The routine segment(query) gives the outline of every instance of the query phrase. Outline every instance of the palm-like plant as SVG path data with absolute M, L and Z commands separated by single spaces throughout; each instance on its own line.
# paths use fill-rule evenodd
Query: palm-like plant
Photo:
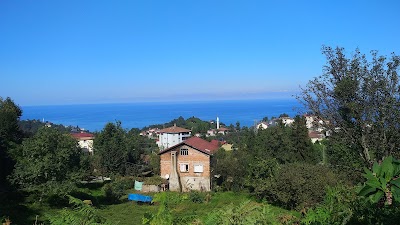
M 400 202 L 400 179 L 398 179 L 400 175 L 400 161 L 390 156 L 386 158 L 379 165 L 376 161 L 372 167 L 372 171 L 366 168 L 364 176 L 367 180 L 359 192 L 359 195 L 367 197 L 374 203 L 383 202 L 387 205 L 392 205 L 393 199 L 398 202 Z

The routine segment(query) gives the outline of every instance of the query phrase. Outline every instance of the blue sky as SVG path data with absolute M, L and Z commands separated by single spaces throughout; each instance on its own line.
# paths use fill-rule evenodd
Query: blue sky
M 322 45 L 345 47 L 349 54 L 358 46 L 365 53 L 377 49 L 381 54 L 400 53 L 399 1 L 208 1 L 143 1 L 104 1 L 100 0 L 86 1 L 33 1 L 1 0 L 0 8 L 0 97 L 9 96 L 21 105 L 71 104 L 92 103 L 111 103 L 143 101 L 166 101 L 289 97 L 310 79 L 320 74 L 325 61 L 320 51 Z

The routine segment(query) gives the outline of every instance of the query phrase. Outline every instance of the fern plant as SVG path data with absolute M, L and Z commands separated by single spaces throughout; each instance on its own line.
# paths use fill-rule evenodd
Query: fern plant
M 107 221 L 103 218 L 97 215 L 96 209 L 91 206 L 84 203 L 79 199 L 75 198 L 71 196 L 67 196 L 69 197 L 69 203 L 74 206 L 73 210 L 66 208 L 60 211 L 57 215 L 49 216 L 49 220 L 51 225 L 62 225 L 66 224 L 77 225 L 106 225 L 117 224 L 113 223 Z

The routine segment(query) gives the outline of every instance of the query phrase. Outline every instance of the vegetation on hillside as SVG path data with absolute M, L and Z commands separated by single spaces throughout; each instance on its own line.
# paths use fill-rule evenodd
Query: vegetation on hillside
M 240 126 L 240 122 L 229 126 L 232 132 L 224 137 L 235 145 L 232 151 L 220 150 L 212 156 L 212 193 L 191 192 L 187 193 L 163 193 L 154 195 L 156 205 L 138 205 L 126 201 L 127 193 L 132 192 L 134 180 L 145 180 L 146 176 L 157 176 L 159 160 L 156 154 L 157 149 L 153 140 L 140 136 L 138 129 L 125 130 L 120 122 L 106 124 L 103 130 L 95 134 L 94 146 L 95 156 L 85 155 L 71 136 L 56 127 L 35 128 L 37 121 L 20 122 L 22 111 L 10 98 L 0 98 L 0 186 L 0 220 L 10 219 L 14 224 L 32 224 L 35 220 L 48 224 L 78 223 L 83 224 L 310 224 L 396 224 L 400 219 L 400 164 L 399 160 L 400 132 L 400 89 L 398 71 L 400 59 L 395 53 L 389 59 L 372 51 L 371 59 L 357 50 L 350 58 L 346 57 L 344 49 L 323 47 L 322 51 L 327 60 L 323 75 L 312 80 L 298 97 L 305 106 L 307 111 L 321 121 L 322 131 L 329 135 L 326 140 L 313 144 L 309 138 L 305 119 L 298 115 L 290 126 L 279 122 L 270 128 L 257 130 Z M 166 124 L 150 126 L 161 128 L 176 125 L 203 134 L 216 125 L 193 117 L 186 120 L 181 117 Z M 96 184 L 81 184 L 82 180 L 89 178 L 111 176 L 112 181 Z M 157 183 L 157 179 L 147 178 Z

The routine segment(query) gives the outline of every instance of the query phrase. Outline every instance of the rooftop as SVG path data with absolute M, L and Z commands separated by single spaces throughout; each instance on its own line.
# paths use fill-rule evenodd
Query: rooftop
M 71 133 L 71 136 L 77 139 L 93 139 L 94 137 L 94 135 L 89 133 Z
M 171 150 L 181 145 L 183 145 L 185 144 L 206 154 L 210 155 L 214 153 L 219 147 L 218 143 L 213 142 L 209 142 L 205 140 L 195 136 L 196 137 L 192 137 L 176 145 L 166 149 L 160 152 L 159 154 L 162 154 Z
M 174 126 L 162 129 L 158 132 L 163 133 L 182 133 L 189 132 L 192 131 L 184 128 L 178 127 L 177 127 L 175 123 Z

